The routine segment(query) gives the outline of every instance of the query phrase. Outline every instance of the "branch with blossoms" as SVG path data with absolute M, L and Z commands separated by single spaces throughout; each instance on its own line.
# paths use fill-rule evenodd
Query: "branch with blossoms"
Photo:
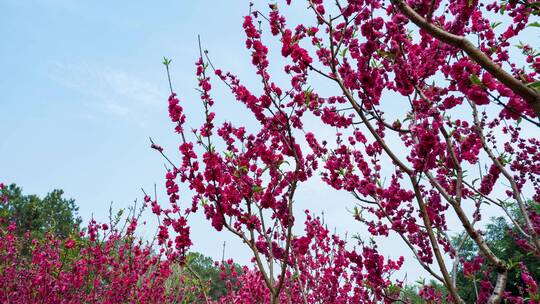
M 210 95 L 211 86 L 206 73 L 208 64 L 204 61 L 202 47 L 197 65 L 197 74 L 199 81 L 199 90 L 205 114 L 205 124 L 193 132 L 196 141 L 189 143 L 182 127 L 185 119 L 182 108 L 173 93 L 169 100 L 169 112 L 172 120 L 177 123 L 176 130 L 181 136 L 183 143 L 180 148 L 183 154 L 183 162 L 181 166 L 174 166 L 167 174 L 167 185 L 169 198 L 173 208 L 157 212 L 167 214 L 181 212 L 176 204 L 179 186 L 175 184 L 174 179 L 178 175 L 197 192 L 193 199 L 194 203 L 191 208 L 184 210 L 188 214 L 197 210 L 197 203 L 201 200 L 206 215 L 218 231 L 224 228 L 239 237 L 251 250 L 266 284 L 271 291 L 273 302 L 278 298 L 288 266 L 287 258 L 290 253 L 294 220 L 292 215 L 294 196 L 298 182 L 306 180 L 316 164 L 310 156 L 304 159 L 295 138 L 288 114 L 281 110 L 280 89 L 274 83 L 270 84 L 266 70 L 267 60 L 257 31 L 248 17 L 244 23 L 244 27 L 249 37 L 248 42 L 253 48 L 253 63 L 258 69 L 258 73 L 265 88 L 265 94 L 258 98 L 253 95 L 230 73 L 222 75 L 220 71 L 214 71 L 229 87 L 239 100 L 243 102 L 253 111 L 261 125 L 259 133 L 246 135 L 244 128 L 235 128 L 231 123 L 225 123 L 217 130 L 217 134 L 223 141 L 225 158 L 217 153 L 214 142 L 214 113 L 210 111 L 214 103 Z M 199 171 L 199 164 L 192 150 L 194 145 L 199 145 L 203 150 L 204 172 Z M 188 227 L 183 224 L 185 243 L 177 244 L 177 248 L 187 248 L 190 244 Z M 282 166 L 290 161 L 295 162 L 292 171 Z M 162 148 L 152 142 L 152 147 L 165 156 Z M 274 273 L 274 263 L 280 265 L 277 277 Z M 167 229 L 168 221 L 161 229 Z M 264 103 L 260 109 L 258 103 Z M 268 178 L 269 182 L 263 183 Z
M 465 260 L 457 254 L 463 241 L 472 240 L 493 274 L 482 273 L 476 300 L 480 302 L 497 303 L 517 297 L 507 292 L 508 272 L 513 265 L 497 255 L 478 227 L 488 210 L 502 212 L 517 228 L 516 242 L 535 256 L 540 257 L 539 226 L 535 210 L 540 200 L 540 162 L 537 137 L 526 132 L 538 132 L 539 96 L 538 89 L 539 57 L 530 45 L 519 46 L 528 65 L 522 67 L 511 61 L 510 41 L 521 34 L 536 12 L 526 3 L 514 2 L 483 4 L 476 0 L 450 1 L 335 1 L 307 0 L 308 11 L 313 17 L 311 24 L 289 25 L 277 4 L 270 4 L 268 12 L 250 10 L 243 23 L 248 51 L 264 92 L 257 97 L 234 75 L 215 68 L 206 52 L 201 49 L 196 71 L 205 119 L 203 126 L 193 130 L 191 142 L 184 132 L 185 114 L 170 86 L 169 113 L 182 142 L 180 149 L 183 163 L 167 172 L 167 187 L 174 214 L 179 214 L 177 178 L 194 191 L 193 204 L 184 213 L 196 212 L 200 201 L 207 217 L 219 232 L 224 228 L 240 238 L 253 253 L 258 272 L 246 272 L 268 295 L 258 300 L 273 303 L 294 299 L 309 303 L 317 287 L 302 278 L 293 289 L 289 276 L 296 273 L 299 278 L 312 270 L 301 265 L 298 243 L 305 239 L 293 235 L 295 192 L 302 183 L 320 173 L 324 182 L 333 188 L 351 193 L 357 200 L 354 217 L 376 238 L 397 234 L 422 267 L 447 289 L 447 302 L 464 303 L 456 284 L 457 272 L 473 262 Z M 258 122 L 258 130 L 248 135 L 246 129 L 227 122 L 216 129 L 208 67 L 222 81 Z M 271 34 L 279 39 L 288 85 L 278 85 L 269 73 L 268 47 L 263 40 L 262 24 L 268 24 Z M 308 115 L 336 130 L 335 143 L 330 144 L 303 125 Z M 448 217 L 456 220 L 465 231 L 456 243 L 451 240 Z M 368 288 L 373 301 L 397 299 L 385 291 Z M 441 300 L 430 286 L 423 286 L 421 293 L 429 301 Z M 325 81 L 335 92 L 324 97 L 315 81 Z M 502 14 L 506 18 L 499 24 L 490 23 L 491 12 Z M 382 277 L 371 276 L 370 282 L 378 282 Z M 338 256 L 346 248 L 337 246 Z M 477 43 L 471 43 L 470 36 L 475 36 Z M 261 20 L 259 28 L 254 25 L 256 20 Z M 362 246 L 363 253 L 372 247 Z M 480 269 L 467 267 L 472 273 Z
M 395 4 L 406 17 L 412 22 L 435 38 L 441 41 L 457 48 L 463 51 L 473 60 L 494 77 L 507 87 L 511 89 L 514 93 L 522 97 L 530 106 L 533 109 L 536 116 L 540 116 L 540 92 L 534 89 L 529 87 L 519 79 L 509 74 L 500 66 L 481 50 L 474 46 L 474 44 L 462 36 L 454 34 L 445 30 L 430 22 L 430 17 L 425 18 L 419 14 L 403 0 L 396 0 Z M 524 14 L 525 24 L 532 10 L 525 10 Z M 517 34 L 512 31 L 507 34 L 507 36 Z M 434 8 L 429 9 L 431 13 Z
M 336 303 L 351 302 L 374 303 L 390 303 L 402 301 L 399 297 L 399 291 L 403 282 L 394 283 L 391 279 L 393 272 L 399 269 L 403 262 L 403 257 L 396 261 L 387 261 L 378 253 L 376 245 L 360 243 L 362 250 L 361 254 L 346 248 L 347 242 L 336 235 L 332 235 L 319 217 L 312 217 L 310 213 L 306 210 L 305 235 L 294 240 L 291 260 L 292 268 L 286 273 L 283 290 L 278 299 L 279 303 Z M 242 276 L 236 281 L 237 291 L 231 290 L 219 303 L 269 303 L 271 296 L 265 285 L 260 273 L 245 267 Z
M 329 15 L 328 19 L 324 17 L 325 6 L 321 2 L 309 1 L 311 9 L 315 12 L 318 23 L 324 25 L 329 36 L 329 46 L 322 48 L 319 39 L 314 44 L 319 50 L 320 61 L 329 68 L 329 72 L 325 73 L 319 68 L 313 68 L 319 74 L 323 74 L 328 78 L 337 82 L 343 93 L 366 126 L 368 130 L 387 155 L 399 169 L 410 177 L 418 203 L 425 227 L 431 241 L 432 248 L 444 278 L 444 282 L 453 298 L 459 302 L 459 297 L 451 282 L 432 230 L 426 210 L 419 187 L 419 176 L 424 175 L 428 180 L 430 185 L 452 206 L 470 237 L 473 238 L 484 254 L 499 270 L 499 276 L 490 301 L 497 302 L 501 300 L 506 280 L 506 268 L 505 263 L 496 257 L 486 245 L 482 238 L 471 225 L 461 206 L 461 201 L 463 197 L 463 171 L 452 142 L 444 127 L 435 127 L 437 122 L 439 125 L 444 122 L 447 108 L 443 107 L 443 117 L 437 117 L 438 113 L 427 113 L 422 116 L 427 118 L 431 116 L 439 121 L 428 122 L 424 120 L 424 126 L 429 125 L 435 130 L 440 129 L 441 134 L 445 139 L 448 151 L 444 158 L 451 160 L 455 178 L 452 189 L 448 189 L 442 185 L 439 177 L 434 176 L 429 170 L 437 166 L 426 167 L 425 159 L 409 167 L 391 150 L 381 135 L 382 130 L 377 130 L 367 119 L 367 110 L 373 107 L 373 99 L 378 101 L 380 92 L 373 92 L 377 94 L 369 94 L 365 85 L 372 85 L 373 79 L 373 74 L 359 79 L 357 75 L 363 72 L 376 72 L 384 75 L 384 69 L 366 67 L 365 63 L 375 59 L 381 60 L 380 66 L 386 69 L 392 68 L 396 78 L 395 85 L 403 80 L 398 79 L 400 70 L 410 65 L 405 61 L 399 61 L 400 57 L 405 60 L 411 60 L 411 52 L 406 50 L 404 46 L 412 46 L 410 36 L 404 42 L 401 36 L 394 40 L 388 37 L 391 33 L 381 33 L 383 21 L 380 17 L 373 19 L 373 10 L 379 8 L 372 4 L 371 12 L 366 12 L 364 17 L 365 23 L 360 27 L 363 36 L 368 41 L 359 45 L 353 33 L 357 32 L 356 27 L 346 28 L 350 24 L 347 15 L 353 16 L 353 11 L 348 11 L 340 8 L 343 18 L 342 22 L 334 27 L 336 20 Z M 413 126 L 408 129 L 423 127 L 415 122 L 418 120 L 417 98 L 419 95 L 425 104 L 430 106 L 434 104 L 419 88 L 419 79 L 414 79 L 415 71 L 410 70 L 402 74 L 409 87 L 406 92 L 402 92 L 406 87 L 397 87 L 390 83 L 389 88 L 397 91 L 407 96 L 411 93 L 415 94 L 412 100 L 408 98 L 413 110 L 410 113 Z M 478 90 L 481 86 L 467 86 L 472 88 L 464 98 L 469 99 L 478 104 L 484 104 L 487 99 Z M 528 213 L 516 185 L 512 187 L 513 197 L 518 204 L 527 224 Z M 337 56 L 343 43 L 343 36 L 348 30 L 350 34 L 349 41 L 347 49 L 351 56 L 342 56 L 341 63 Z M 388 53 L 379 39 L 398 43 L 398 49 L 392 53 Z M 414 144 L 421 145 L 423 139 L 412 132 L 411 137 L 401 136 L 411 141 L 407 146 Z M 353 70 L 348 61 L 356 59 L 358 70 Z M 413 151 L 411 153 L 425 158 L 426 151 Z M 490 152 L 491 150 L 484 145 L 485 150 L 492 160 L 497 160 Z M 399 1 L 403 10 L 411 10 L 410 6 Z M 534 109 L 535 107 L 535 98 L 526 98 Z M 435 139 L 436 133 L 427 131 L 430 140 Z M 379 123 L 383 130 L 386 125 L 378 114 Z M 533 225 L 529 221 L 527 229 L 535 234 Z M 435 54 L 441 54 L 439 45 L 435 43 Z M 538 237 L 534 236 L 530 238 L 533 245 L 538 242 Z M 359 94 L 362 104 L 357 102 L 353 94 Z M 371 102 L 367 108 L 362 105 L 367 101 Z M 425 34 L 422 38 L 425 44 L 428 40 Z M 520 87 L 513 86 L 514 91 L 520 91 Z M 534 90 L 527 88 L 529 92 L 537 94 Z M 512 178 L 508 173 L 507 175 L 512 185 Z M 449 58 L 456 56 L 448 52 Z M 486 69 L 493 74 L 498 74 L 487 68 Z M 504 72 L 500 67 L 496 72 Z M 477 79 L 469 76 L 472 82 Z M 386 23 L 387 28 L 393 30 L 390 26 Z M 488 74 L 484 74 L 485 78 L 489 79 Z M 408 18 L 411 14 L 404 13 Z M 422 87 L 425 80 L 421 79 Z M 355 10 L 349 5 L 348 9 Z M 384 89 L 384 82 L 380 88 Z M 492 84 L 489 89 L 494 89 Z M 362 68 L 368 70 L 362 72 Z M 365 86 L 359 86 L 363 82 Z M 508 85 L 505 81 L 501 83 Z M 388 7 L 387 12 L 392 8 Z M 351 45 L 357 49 L 352 49 Z M 505 77 L 510 76 L 505 73 Z M 444 166 L 446 170 L 449 166 Z M 397 13 L 396 17 L 401 16 Z M 356 24 L 360 23 L 357 19 Z M 441 38 L 437 36 L 432 38 Z M 463 59 L 459 60 L 464 63 Z

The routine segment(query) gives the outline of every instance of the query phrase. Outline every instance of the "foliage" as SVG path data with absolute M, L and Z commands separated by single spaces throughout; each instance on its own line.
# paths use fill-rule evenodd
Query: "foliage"
M 31 252 L 32 242 L 33 239 L 45 240 L 49 234 L 56 238 L 63 239 L 70 237 L 75 238 L 79 237 L 81 219 L 77 214 L 78 209 L 73 199 L 62 198 L 63 190 L 54 190 L 42 198 L 35 195 L 24 195 L 21 188 L 14 184 L 3 187 L 0 194 L 3 198 L 4 202 L 0 206 L 0 225 L 6 230 L 11 224 L 15 229 L 14 233 L 21 239 L 21 246 L 20 253 L 25 256 L 29 256 Z
M 23 195 L 22 189 L 13 183 L 2 190 L 2 194 L 7 200 L 4 204 L 0 205 L 0 217 L 5 225 L 14 222 L 17 228 L 17 234 L 20 236 L 28 232 L 35 238 L 50 233 L 59 238 L 66 238 L 71 235 L 79 233 L 79 227 L 82 220 L 77 214 L 78 209 L 73 199 L 66 199 L 61 196 L 65 193 L 61 190 L 54 190 L 41 199 L 36 195 Z
M 186 257 L 185 266 L 187 269 L 189 274 L 197 279 L 202 281 L 202 285 L 206 288 L 206 294 L 210 299 L 217 300 L 227 294 L 227 288 L 225 278 L 230 278 L 230 282 L 234 285 L 236 284 L 236 280 L 231 277 L 233 269 L 237 274 L 242 275 L 242 267 L 229 261 L 229 263 L 220 263 L 215 261 L 209 257 L 197 252 L 190 252 Z
M 505 218 L 501 217 L 491 218 L 491 220 L 485 228 L 486 241 L 496 254 L 511 265 L 508 273 L 509 281 L 506 289 L 509 295 L 518 296 L 523 293 L 526 288 L 521 281 L 521 276 L 524 268 L 528 273 L 536 282 L 540 282 L 540 260 L 531 253 L 530 248 L 520 246 L 524 242 L 516 241 L 516 237 L 519 233 L 515 225 L 509 224 Z M 463 298 L 467 302 L 474 302 L 477 296 L 480 281 L 485 274 L 492 279 L 493 273 L 490 268 L 485 265 L 481 265 L 475 272 L 463 267 L 471 267 L 474 262 L 480 255 L 478 248 L 469 238 L 459 248 L 457 245 L 459 257 L 469 262 L 460 267 L 457 278 L 457 285 Z M 519 223 L 523 224 L 523 219 L 516 215 Z

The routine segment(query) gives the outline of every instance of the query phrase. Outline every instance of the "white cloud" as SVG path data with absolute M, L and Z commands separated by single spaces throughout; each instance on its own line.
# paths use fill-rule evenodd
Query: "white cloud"
M 55 63 L 51 70 L 50 78 L 61 85 L 73 90 L 82 95 L 86 105 L 93 108 L 97 108 L 107 114 L 118 116 L 125 116 L 143 108 L 158 105 L 162 99 L 162 95 L 156 86 L 135 76 L 131 75 L 127 72 L 121 69 L 96 64 L 82 63 L 75 64 Z

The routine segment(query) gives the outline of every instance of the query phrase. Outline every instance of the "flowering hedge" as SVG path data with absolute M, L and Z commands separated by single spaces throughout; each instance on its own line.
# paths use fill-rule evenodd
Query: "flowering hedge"
M 99 224 L 93 219 L 84 230 L 74 233 L 67 237 L 51 232 L 44 232 L 39 236 L 32 231 L 27 231 L 21 234 L 13 217 L 0 217 L 0 287 L 0 302 L 5 303 L 159 303 L 192 302 L 204 297 L 204 283 L 199 281 L 193 282 L 193 275 L 178 270 L 178 263 L 171 259 L 166 259 L 166 253 L 157 246 L 137 238 L 136 233 L 140 213 L 136 214 L 134 208 L 125 221 L 121 221 L 120 214 L 112 218 L 109 224 Z M 8 190 L 0 183 L 1 209 L 13 207 Z

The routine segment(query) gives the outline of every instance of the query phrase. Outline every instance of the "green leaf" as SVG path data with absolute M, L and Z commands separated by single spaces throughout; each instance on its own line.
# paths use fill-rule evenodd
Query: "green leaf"
M 264 188 L 258 185 L 254 185 L 252 188 L 252 192 L 255 193 L 259 193 L 263 191 L 264 189 Z
M 470 77 L 471 82 L 476 85 L 482 86 L 483 84 L 481 80 L 479 79 L 477 75 L 473 74 L 471 74 Z
M 204 206 L 208 204 L 208 200 L 206 198 L 202 198 L 200 201 L 201 205 Z
M 226 158 L 231 159 L 233 158 L 234 154 L 234 152 L 230 151 L 224 151 L 224 153 L 226 157 Z
M 501 24 L 503 23 L 501 22 L 493 22 L 491 25 L 492 29 L 494 29 Z
M 361 213 L 358 207 L 356 205 L 354 208 L 354 215 L 355 217 L 359 217 L 361 214 Z
M 529 83 L 525 86 L 527 86 L 534 89 L 540 89 L 540 81 L 536 81 L 534 82 Z
M 162 63 L 166 66 L 168 67 L 172 61 L 172 60 L 165 57 L 163 57 L 163 61 Z
M 341 57 L 345 57 L 347 54 L 348 48 L 344 48 L 341 53 Z
M 304 103 L 305 105 L 309 105 L 309 104 L 311 100 L 311 95 L 312 91 L 309 87 L 308 89 L 304 91 Z
M 528 24 L 527 27 L 540 27 L 540 23 L 538 22 L 535 22 Z
M 283 164 L 286 164 L 290 166 L 290 163 L 287 161 L 282 161 L 277 165 L 280 166 Z

